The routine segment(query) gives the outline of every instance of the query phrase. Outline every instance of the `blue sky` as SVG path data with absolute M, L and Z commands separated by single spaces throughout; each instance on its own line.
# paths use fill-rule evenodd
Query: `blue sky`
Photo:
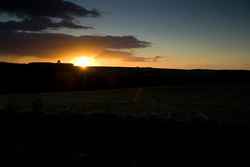
M 137 55 L 150 56 L 161 56 L 166 57 L 167 61 L 160 66 L 180 66 L 197 65 L 206 68 L 206 66 L 217 67 L 221 66 L 236 67 L 248 66 L 250 63 L 249 47 L 250 35 L 250 2 L 247 0 L 125 0 L 73 0 L 77 3 L 90 8 L 94 7 L 102 11 L 104 15 L 100 18 L 92 19 L 82 19 L 81 22 L 85 24 L 94 25 L 97 29 L 83 32 L 82 31 L 74 32 L 76 34 L 95 34 L 130 35 L 134 35 L 143 40 L 149 41 L 153 44 L 151 48 L 143 49 L 137 51 Z

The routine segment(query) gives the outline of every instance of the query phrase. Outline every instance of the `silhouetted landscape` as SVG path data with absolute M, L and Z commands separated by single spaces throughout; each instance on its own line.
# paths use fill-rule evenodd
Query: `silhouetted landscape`
M 76 67 L 71 64 L 36 63 L 26 64 L 15 64 L 1 63 L 0 66 L 2 80 L 0 84 L 0 93 L 21 92 L 45 92 L 68 91 L 95 90 L 105 89 L 134 88 L 158 86 L 197 86 L 222 87 L 230 85 L 233 87 L 246 87 L 250 82 L 250 71 L 238 70 L 185 70 L 165 69 L 143 68 L 107 67 L 88 67 L 86 70 L 79 67 Z
M 240 130 L 248 130 L 250 118 L 249 114 L 250 108 L 248 103 L 250 94 L 249 79 L 250 71 L 182 70 L 143 68 L 93 67 L 83 69 L 69 64 L 38 63 L 24 64 L 15 64 L 1 63 L 0 70 L 4 72 L 1 76 L 1 93 L 0 97 L 1 121 L 7 128 L 4 134 L 14 140 L 15 144 L 10 141 L 6 142 L 15 146 L 14 150 L 7 148 L 12 158 L 26 164 L 41 163 L 45 165 L 49 162 L 57 164 L 80 164 L 90 166 L 108 165 L 113 166 L 140 166 L 158 164 L 165 164 L 164 157 L 172 157 L 176 156 L 189 159 L 187 150 L 200 143 L 207 141 L 213 143 L 213 147 L 203 146 L 209 150 L 219 146 L 222 141 L 213 139 L 217 135 L 229 140 L 223 134 L 229 135 Z M 196 148 L 200 153 L 205 149 Z M 200 156 L 196 153 L 191 156 Z M 160 153 L 165 150 L 165 154 Z
M 250 69 L 250 1 L 245 0 L 103 0 L 0 0 L 0 7 L 0 153 L 0 166 L 35 166 L 128 167 L 163 167 L 175 165 L 182 166 L 248 166 L 250 142 Z

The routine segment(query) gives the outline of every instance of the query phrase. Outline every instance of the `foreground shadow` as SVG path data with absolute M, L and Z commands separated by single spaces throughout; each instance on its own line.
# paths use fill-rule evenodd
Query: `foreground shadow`
M 6 140 L 2 142 L 3 148 L 1 152 L 5 154 L 4 158 L 8 163 L 17 162 L 23 165 L 49 165 L 53 164 L 55 165 L 66 164 L 72 166 L 78 164 L 85 166 L 157 166 L 166 165 L 171 162 L 182 163 L 173 161 L 176 157 L 182 160 L 188 160 L 192 162 L 198 162 L 197 159 L 204 160 L 209 156 L 210 158 L 220 156 L 220 154 L 232 156 L 232 152 L 228 151 L 229 150 L 242 148 L 247 150 L 247 133 L 249 129 L 247 125 L 240 125 L 220 124 L 214 121 L 195 119 L 189 122 L 179 122 L 172 119 L 167 119 L 151 116 L 142 117 L 120 116 L 116 114 L 100 113 L 86 114 L 74 113 L 46 114 L 38 112 L 21 113 L 17 112 L 10 112 L 0 111 L 0 117 L 3 131 L 2 135 Z M 209 151 L 214 151 L 211 156 Z M 239 140 L 234 140 L 236 136 Z M 224 159 L 220 158 L 221 162 Z

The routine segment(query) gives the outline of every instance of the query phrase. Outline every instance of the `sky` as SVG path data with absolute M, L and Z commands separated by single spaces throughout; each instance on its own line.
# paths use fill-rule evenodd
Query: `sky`
M 169 68 L 199 68 L 222 69 L 250 69 L 250 49 L 249 45 L 250 39 L 250 1 L 246 0 L 125 0 L 71 0 L 70 4 L 66 3 L 62 0 L 51 0 L 54 1 L 61 1 L 64 6 L 69 6 L 62 12 L 58 8 L 49 2 L 42 8 L 43 12 L 28 12 L 30 8 L 36 9 L 31 0 L 23 0 L 28 2 L 14 6 L 7 3 L 15 0 L 10 0 L 3 3 L 3 7 L 0 6 L 1 21 L 0 24 L 1 45 L 0 52 L 0 61 L 13 61 L 18 62 L 41 61 L 55 61 L 59 59 L 65 62 L 79 61 L 81 57 L 93 57 L 92 65 L 119 66 L 139 66 Z M 10 19 L 15 21 L 15 25 L 8 23 Z M 48 7 L 56 13 L 43 11 L 48 11 Z M 79 6 L 86 10 L 79 10 Z M 18 41 L 25 41 L 21 45 Z M 48 21 L 47 17 L 54 18 Z M 57 20 L 54 24 L 55 19 L 61 19 L 62 21 Z M 28 15 L 29 21 L 26 20 Z M 74 16 L 74 18 L 66 16 Z M 25 20 L 21 24 L 20 21 Z M 44 25 L 43 27 L 36 25 Z

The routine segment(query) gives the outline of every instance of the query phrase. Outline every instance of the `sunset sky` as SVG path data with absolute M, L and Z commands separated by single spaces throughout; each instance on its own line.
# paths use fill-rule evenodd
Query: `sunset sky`
M 246 0 L 125 0 L 70 0 L 66 1 L 60 0 L 38 0 L 35 5 L 33 0 L 3 0 L 0 4 L 0 61 L 6 61 L 24 63 L 36 61 L 50 61 L 55 62 L 60 59 L 62 62 L 79 63 L 79 61 L 86 65 L 103 66 L 131 66 L 171 68 L 201 68 L 224 69 L 250 69 L 250 1 Z

